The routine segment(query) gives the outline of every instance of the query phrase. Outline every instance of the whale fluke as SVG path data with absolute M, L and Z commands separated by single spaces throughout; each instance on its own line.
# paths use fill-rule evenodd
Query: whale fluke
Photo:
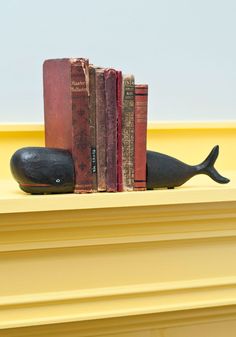
M 219 183 L 224 184 L 228 183 L 230 180 L 220 175 L 214 167 L 214 165 L 219 153 L 219 147 L 220 146 L 216 145 L 207 157 L 201 164 L 197 165 L 189 165 L 177 159 L 164 154 L 152 151 L 147 151 L 147 189 L 162 188 L 172 188 L 177 187 L 182 185 L 191 178 L 199 174 L 206 174 L 215 181 Z
M 218 173 L 218 172 L 214 167 L 215 162 L 219 154 L 219 145 L 216 145 L 212 150 L 205 160 L 199 165 L 198 166 L 198 173 L 201 174 L 205 174 L 212 178 L 212 179 L 218 183 L 223 184 L 225 184 L 229 182 L 230 181 L 228 178 L 224 177 Z

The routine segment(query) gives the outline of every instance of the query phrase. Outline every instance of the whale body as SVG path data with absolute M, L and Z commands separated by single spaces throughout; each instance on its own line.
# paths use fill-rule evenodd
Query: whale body
M 214 165 L 219 153 L 219 147 L 217 144 L 212 150 L 208 156 L 203 162 L 199 164 L 194 166 L 186 164 L 179 160 L 170 156 L 160 153 L 152 151 L 147 151 L 147 189 L 162 188 L 172 188 L 177 187 L 183 185 L 187 181 L 194 176 L 199 174 L 203 174 L 207 175 L 211 178 L 218 183 L 224 184 L 229 182 L 230 180 L 222 176 L 218 173 L 214 167 Z
M 75 179 L 74 168 L 74 163 L 71 155 L 69 151 L 61 149 L 41 147 L 27 147 L 17 150 L 13 155 L 10 162 L 11 172 L 22 190 L 28 193 L 35 194 L 62 193 L 72 193 L 74 190 Z M 215 181 L 222 184 L 228 183 L 230 180 L 222 176 L 215 170 L 214 165 L 219 153 L 219 146 L 215 146 L 209 155 L 201 164 L 193 166 L 184 163 L 177 159 L 161 153 L 147 150 L 147 172 L 146 176 L 147 184 L 147 189 L 164 188 L 172 188 L 183 185 L 189 179 L 198 174 L 206 174 Z

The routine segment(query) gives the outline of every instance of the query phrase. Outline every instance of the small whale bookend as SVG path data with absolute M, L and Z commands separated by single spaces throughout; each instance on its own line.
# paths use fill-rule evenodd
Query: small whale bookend
M 18 150 L 14 153 L 11 159 L 10 164 L 11 171 L 15 180 L 19 183 L 19 187 L 24 191 L 28 193 L 35 194 L 62 193 L 72 193 L 74 189 L 74 165 L 72 157 L 68 151 L 61 149 L 38 147 L 27 147 Z
M 228 183 L 230 180 L 222 176 L 218 173 L 214 167 L 214 165 L 219 153 L 219 147 L 217 144 L 212 150 L 208 156 L 201 164 L 193 166 L 186 164 L 179 160 L 164 154 L 152 151 L 147 151 L 147 189 L 164 188 L 172 188 L 177 187 L 182 185 L 195 175 L 203 174 L 207 175 L 217 182 L 217 183 L 224 184 Z
M 27 147 L 18 150 L 14 153 L 11 159 L 10 165 L 13 176 L 19 184 L 20 188 L 27 193 L 36 194 L 61 193 L 73 193 L 74 189 L 75 180 L 73 159 L 69 151 L 54 148 L 34 147 Z M 164 154 L 152 151 L 147 151 L 147 189 L 164 188 L 172 188 L 180 186 L 194 176 L 200 174 L 206 174 L 215 181 L 222 184 L 228 183 L 230 180 L 222 176 L 215 170 L 214 165 L 219 153 L 219 146 L 215 146 L 209 155 L 201 164 L 194 166 L 188 165 L 174 158 Z

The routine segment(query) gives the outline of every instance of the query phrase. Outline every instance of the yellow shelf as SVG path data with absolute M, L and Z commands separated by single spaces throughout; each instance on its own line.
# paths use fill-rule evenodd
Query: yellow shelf
M 34 212 L 39 211 L 76 210 L 106 208 L 133 207 L 161 205 L 188 204 L 195 203 L 218 202 L 228 202 L 236 200 L 236 171 L 225 171 L 224 174 L 232 180 L 228 185 L 219 185 L 212 181 L 206 176 L 197 176 L 181 187 L 171 190 L 164 189 L 152 191 L 138 192 L 106 193 L 80 194 L 37 195 L 30 195 L 25 193 L 20 190 L 17 183 L 12 180 L 1 181 L 0 209 L 0 213 Z
M 0 127 L 0 155 L 3 160 L 1 168 L 0 229 L 0 336 L 14 337 L 19 336 L 58 336 L 78 337 L 93 336 L 122 337 L 197 337 L 201 336 L 234 337 L 236 332 L 236 162 L 232 152 L 236 147 L 236 123 L 150 123 L 148 131 L 148 147 L 174 156 L 192 165 L 201 162 L 215 144 L 220 144 L 220 155 L 215 167 L 232 181 L 227 185 L 218 185 L 206 176 L 196 176 L 182 187 L 172 190 L 160 190 L 140 192 L 104 193 L 85 195 L 28 195 L 21 191 L 10 175 L 9 160 L 15 149 L 26 146 L 43 146 L 43 127 L 39 125 L 5 125 Z

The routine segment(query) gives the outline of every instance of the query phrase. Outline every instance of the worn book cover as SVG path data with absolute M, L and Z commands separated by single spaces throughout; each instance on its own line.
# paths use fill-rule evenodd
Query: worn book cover
M 116 70 L 112 69 L 104 69 L 105 85 L 106 109 L 106 118 L 107 140 L 106 154 L 107 156 L 107 173 L 106 177 L 107 181 L 107 192 L 117 192 L 117 115 L 116 82 Z
M 91 160 L 92 168 L 91 166 L 92 174 L 92 188 L 93 192 L 97 192 L 97 157 L 96 152 L 97 154 L 96 147 L 96 70 L 94 66 L 90 64 L 89 67 L 89 114 L 90 112 L 89 118 L 90 130 L 91 152 Z
M 79 58 L 66 59 L 54 59 L 45 61 L 43 67 L 44 101 L 45 129 L 45 142 L 47 147 L 63 148 L 71 151 L 73 157 L 75 168 L 75 193 L 81 193 L 92 192 L 92 177 L 91 148 L 90 136 L 89 113 L 89 65 L 87 59 Z
M 106 149 L 107 139 L 106 116 L 106 103 L 105 90 L 105 86 L 104 69 L 95 69 L 96 75 L 96 126 L 97 124 L 96 130 L 97 162 L 97 187 L 98 191 L 106 191 L 107 186 L 106 182 L 107 162 Z
M 123 85 L 122 92 L 123 90 L 122 113 L 122 152 L 123 174 L 123 191 L 132 191 L 134 187 L 134 111 L 135 103 L 134 99 L 135 83 L 133 75 L 123 75 Z
M 123 183 L 122 162 L 122 73 L 121 71 L 117 71 L 117 77 L 116 86 L 117 98 L 116 96 L 117 102 L 117 191 L 119 192 L 123 191 Z
M 146 151 L 147 129 L 147 123 L 148 101 L 148 85 L 144 84 L 135 85 L 135 135 L 134 168 L 134 190 L 146 190 Z

